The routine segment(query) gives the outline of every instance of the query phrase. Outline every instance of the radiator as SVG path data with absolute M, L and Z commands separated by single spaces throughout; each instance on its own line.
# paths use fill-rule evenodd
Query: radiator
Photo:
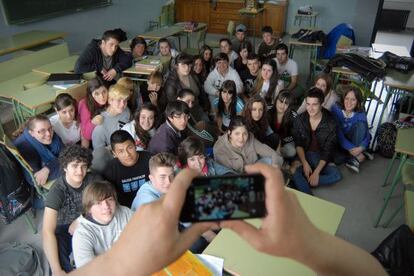
M 400 31 L 405 30 L 407 22 L 410 12 L 410 10 L 404 10 L 386 9 L 382 9 L 380 16 L 380 18 L 378 28 L 380 30 L 385 30 Z

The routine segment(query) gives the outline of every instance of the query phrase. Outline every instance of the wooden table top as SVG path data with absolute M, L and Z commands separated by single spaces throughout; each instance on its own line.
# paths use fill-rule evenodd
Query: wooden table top
M 55 40 L 59 39 L 63 39 L 66 35 L 66 33 L 62 32 L 44 31 L 34 30 L 30 31 L 13 35 L 13 36 L 4 37 L 0 37 L 0 56 L 17 51 L 30 48 L 36 46 Z
M 74 66 L 79 56 L 80 55 L 73 55 L 64 59 L 35 68 L 31 71 L 45 74 L 58 73 L 68 73 L 73 72 L 74 68 Z
M 145 39 L 149 39 L 158 41 L 159 40 L 162 38 L 164 38 L 176 35 L 182 32 L 183 31 L 183 27 L 177 26 L 166 26 L 168 27 L 163 27 L 146 33 L 139 35 Z

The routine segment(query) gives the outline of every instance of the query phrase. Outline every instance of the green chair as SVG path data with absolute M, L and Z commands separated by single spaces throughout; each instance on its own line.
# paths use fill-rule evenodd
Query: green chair
M 207 30 L 207 26 L 202 29 L 198 30 L 196 34 L 196 48 L 187 48 L 182 51 L 193 56 L 199 54 L 199 50 L 205 43 L 205 39 Z

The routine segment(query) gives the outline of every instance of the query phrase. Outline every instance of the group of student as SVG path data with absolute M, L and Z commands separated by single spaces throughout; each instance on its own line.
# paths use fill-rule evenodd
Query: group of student
M 367 151 L 370 139 L 362 94 L 356 87 L 348 86 L 339 94 L 333 90 L 331 76 L 324 74 L 316 77 L 314 85 L 308 89 L 303 100 L 297 88 L 298 70 L 296 62 L 288 57 L 288 47 L 273 38 L 271 26 L 263 27 L 263 39 L 256 54 L 245 33 L 247 27 L 238 25 L 234 42 L 226 38 L 220 40 L 220 53 L 214 56 L 212 49 L 205 45 L 195 57 L 173 50 L 167 38 L 158 42 L 160 55 L 171 56 L 172 62 L 165 72 L 154 71 L 145 83 L 137 84 L 122 75 L 123 70 L 148 53 L 145 40 L 139 37 L 131 41 L 131 53 L 126 53 L 119 48 L 119 35 L 113 31 L 106 31 L 101 40 L 93 40 L 79 57 L 74 70 L 80 73 L 95 71 L 98 77 L 88 81 L 86 97 L 77 103 L 68 93 L 57 95 L 54 105 L 56 114 L 49 118 L 45 115 L 37 115 L 29 119 L 24 130 L 14 142 L 23 157 L 32 166 L 37 184 L 42 185 L 54 180 L 45 202 L 43 233 L 44 250 L 54 274 L 71 271 L 73 267 L 69 257 L 73 249 L 75 266 L 80 267 L 110 248 L 132 216 L 142 205 L 159 199 L 168 191 L 176 173 L 181 169 L 190 168 L 205 176 L 244 173 L 246 164 L 264 163 L 280 167 L 298 190 L 311 194 L 314 187 L 334 184 L 343 177 L 335 163 L 343 162 L 355 172 L 359 172 L 360 163 L 374 157 Z M 208 229 L 191 247 L 193 252 L 201 252 L 217 233 Z M 190 225 L 179 223 L 179 230 L 185 230 Z

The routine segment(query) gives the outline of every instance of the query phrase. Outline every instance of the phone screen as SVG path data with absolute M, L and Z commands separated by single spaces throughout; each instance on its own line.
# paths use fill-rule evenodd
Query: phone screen
M 249 175 L 235 175 L 227 176 L 199 177 L 195 178 L 186 195 L 186 199 L 181 214 L 180 222 L 186 222 L 211 221 L 222 220 L 240 219 L 264 217 L 266 215 L 265 202 L 264 177 L 259 174 L 253 174 Z

